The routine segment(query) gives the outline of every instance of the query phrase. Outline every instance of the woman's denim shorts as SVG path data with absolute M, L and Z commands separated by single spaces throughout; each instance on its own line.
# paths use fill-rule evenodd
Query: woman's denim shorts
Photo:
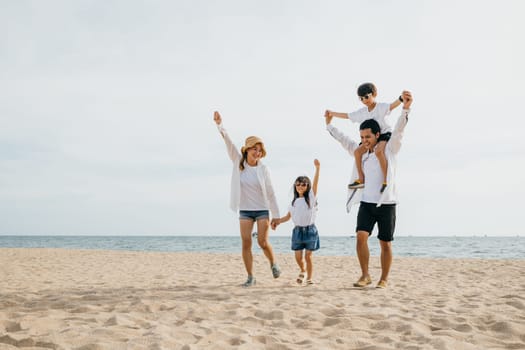
M 256 221 L 260 219 L 269 219 L 269 210 L 240 210 L 239 213 L 239 219 L 247 219 L 251 220 Z
M 314 224 L 307 226 L 303 227 L 299 226 L 294 227 L 292 234 L 291 249 L 295 251 L 304 249 L 312 251 L 318 250 L 320 247 L 320 242 L 317 228 Z

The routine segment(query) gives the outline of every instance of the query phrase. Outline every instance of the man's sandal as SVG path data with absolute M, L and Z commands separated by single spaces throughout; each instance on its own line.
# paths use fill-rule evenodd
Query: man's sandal
M 384 289 L 387 288 L 388 283 L 387 282 L 386 280 L 381 280 L 377 283 L 376 288 Z
M 361 278 L 356 282 L 352 286 L 362 288 L 372 283 L 371 278 L 367 276 L 368 277 Z

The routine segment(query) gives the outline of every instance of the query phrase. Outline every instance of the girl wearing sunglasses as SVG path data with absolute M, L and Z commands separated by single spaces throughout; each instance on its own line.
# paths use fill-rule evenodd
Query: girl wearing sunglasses
M 313 272 L 313 262 L 312 258 L 313 252 L 320 248 L 319 236 L 315 221 L 317 210 L 317 191 L 319 178 L 320 162 L 316 159 L 314 160 L 315 172 L 313 180 L 313 185 L 307 176 L 298 176 L 294 183 L 294 197 L 288 208 L 288 213 L 283 217 L 278 219 L 277 223 L 282 223 L 287 221 L 291 218 L 295 226 L 292 232 L 291 249 L 295 251 L 295 258 L 300 270 L 296 282 L 301 285 L 306 281 L 307 286 L 313 284 L 312 278 Z M 277 225 L 272 225 L 273 230 Z

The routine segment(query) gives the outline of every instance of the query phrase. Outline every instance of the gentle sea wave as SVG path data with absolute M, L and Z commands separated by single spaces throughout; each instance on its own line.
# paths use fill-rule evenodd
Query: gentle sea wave
M 180 252 L 239 253 L 241 242 L 239 237 L 233 236 L 0 236 L 0 247 L 21 248 L 55 248 L 145 251 Z M 525 259 L 525 237 L 518 236 L 514 237 L 444 237 L 402 236 L 395 239 L 393 246 L 395 256 L 445 258 L 479 258 L 502 259 Z M 322 237 L 321 236 L 321 249 L 314 254 L 319 255 L 338 256 L 349 255 L 355 256 L 355 236 Z M 290 246 L 290 237 L 274 236 L 269 239 L 276 253 L 291 253 Z M 370 253 L 375 256 L 379 255 L 379 244 L 377 238 L 373 236 L 369 240 Z M 260 249 L 254 240 L 253 248 L 255 253 L 261 253 Z

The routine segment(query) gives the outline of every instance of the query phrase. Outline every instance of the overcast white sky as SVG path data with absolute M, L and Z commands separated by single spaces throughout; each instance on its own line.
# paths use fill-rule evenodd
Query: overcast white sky
M 524 1 L 247 1 L 0 1 L 0 234 L 199 235 L 238 235 L 238 216 L 228 209 L 231 164 L 211 116 L 214 110 L 220 110 L 225 126 L 240 148 L 246 136 L 254 134 L 264 138 L 268 153 L 265 163 L 269 166 L 283 215 L 289 201 L 289 188 L 297 175 L 313 175 L 313 158 L 321 161 L 318 225 L 321 235 L 344 235 L 354 232 L 356 211 L 346 215 L 344 203 L 353 160 L 325 131 L 323 110 L 351 111 L 361 107 L 355 91 L 360 82 L 373 81 L 379 89 L 378 101 L 392 102 L 404 88 L 413 91 L 414 102 L 398 164 L 399 197 L 397 235 L 524 235 L 522 215 L 525 192 L 525 116 L 521 106 L 525 100 Z M 337 119 L 334 125 L 357 138 L 359 125 Z M 289 235 L 292 223 L 281 224 L 275 234 Z M 393 126 L 399 114 L 399 108 L 388 117 Z

